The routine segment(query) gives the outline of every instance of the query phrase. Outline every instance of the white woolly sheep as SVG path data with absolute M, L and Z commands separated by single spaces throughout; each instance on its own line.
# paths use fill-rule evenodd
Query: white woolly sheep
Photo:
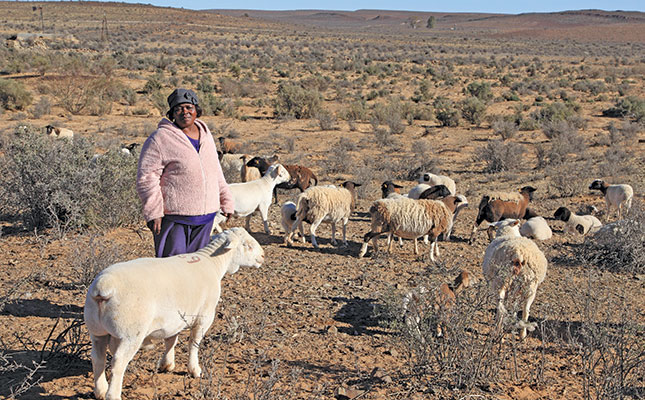
M 510 218 L 515 219 L 524 218 L 529 203 L 532 199 L 532 194 L 536 189 L 530 186 L 524 186 L 517 192 L 491 192 L 483 196 L 478 207 L 478 214 L 470 236 L 469 243 L 472 244 L 478 227 L 484 220 L 491 223 Z
M 259 210 L 264 226 L 265 233 L 270 234 L 270 230 L 268 224 L 268 210 L 271 203 L 273 189 L 275 185 L 289 180 L 289 174 L 285 168 L 280 164 L 273 164 L 267 171 L 262 178 L 249 182 L 228 184 L 234 199 L 235 207 L 233 217 L 246 217 L 245 228 L 250 231 L 250 223 L 251 215 L 257 210 Z
M 554 214 L 554 218 L 565 222 L 564 233 L 578 233 L 585 236 L 588 233 L 595 233 L 602 225 L 599 219 L 592 215 L 580 215 L 573 213 L 566 207 L 559 207 Z
M 600 190 L 605 197 L 607 211 L 606 216 L 606 220 L 609 221 L 610 215 L 610 205 L 617 209 L 619 221 L 622 217 L 623 211 L 624 208 L 624 214 L 628 213 L 631 206 L 633 195 L 633 188 L 627 184 L 609 184 L 600 179 L 596 179 L 590 184 L 589 189 Z
M 519 227 L 519 220 L 510 220 L 506 219 L 493 224 L 497 229 L 497 237 L 490 243 L 486 249 L 482 266 L 484 275 L 490 287 L 498 297 L 497 314 L 497 322 L 500 327 L 507 313 L 504 303 L 511 297 L 517 296 L 522 309 L 522 320 L 518 323 L 521 327 L 521 339 L 525 339 L 528 327 L 534 329 L 534 325 L 528 324 L 529 310 L 535 298 L 538 286 L 544 280 L 547 270 L 547 260 L 543 253 L 532 240 L 520 236 Z
M 447 176 L 443 175 L 438 175 L 426 172 L 420 174 L 418 181 L 421 184 L 427 184 L 431 186 L 441 185 L 445 185 L 449 190 L 451 195 L 456 195 L 456 185 L 454 181 Z
M 370 232 L 366 233 L 364 237 L 364 242 L 359 253 L 359 257 L 363 257 L 367 251 L 368 243 L 371 239 L 376 254 L 378 250 L 378 236 L 383 233 L 393 234 L 403 238 L 414 239 L 428 234 L 431 243 L 430 250 L 430 259 L 435 262 L 434 254 L 439 255 L 439 250 L 436 242 L 439 235 L 448 231 L 452 222 L 452 214 L 443 202 L 436 200 L 416 200 L 402 197 L 395 199 L 380 199 L 375 201 L 370 209 L 372 223 Z M 415 254 L 418 254 L 418 248 L 415 240 Z M 391 240 L 387 252 L 391 251 Z
M 165 351 L 159 363 L 160 371 L 172 371 L 175 367 L 175 346 L 179 333 L 188 327 L 191 331 L 189 345 L 188 370 L 193 377 L 200 377 L 201 373 L 198 356 L 199 344 L 212 323 L 221 292 L 221 281 L 226 273 L 233 274 L 242 266 L 260 266 L 264 261 L 264 252 L 256 240 L 241 228 L 234 228 L 218 235 L 204 248 L 194 253 L 184 254 L 166 258 L 141 258 L 112 265 L 101 272 L 94 280 L 88 289 L 84 310 L 84 317 L 92 345 L 91 355 L 94 378 L 94 392 L 97 399 L 121 400 L 122 381 L 127 365 L 144 342 L 153 339 L 164 339 Z M 105 375 L 106 353 L 109 346 L 112 356 L 112 377 L 109 386 Z
M 332 244 L 336 245 L 335 234 L 336 223 L 342 222 L 343 238 L 343 246 L 347 246 L 346 233 L 346 228 L 349 218 L 355 207 L 356 199 L 356 193 L 355 188 L 361 186 L 361 184 L 347 181 L 342 184 L 342 187 L 314 186 L 309 188 L 299 195 L 296 206 L 297 207 L 296 220 L 293 224 L 287 236 L 286 240 L 288 245 L 293 245 L 293 235 L 296 228 L 301 226 L 302 222 L 305 221 L 311 224 L 310 228 L 311 242 L 314 247 L 318 248 L 315 233 L 318 226 L 323 222 L 327 222 L 331 223 L 332 233 Z M 303 235 L 302 241 L 304 244 L 305 238 Z
M 547 222 L 543 217 L 539 216 L 535 216 L 528 219 L 521 225 L 519 229 L 521 236 L 542 241 L 546 240 L 551 239 L 552 235 L 552 231 Z
M 45 127 L 47 135 L 54 137 L 61 139 L 61 138 L 68 139 L 73 139 L 74 133 L 72 130 L 65 128 L 55 127 L 52 125 L 48 125 Z
M 235 177 L 241 175 L 242 167 L 244 163 L 242 158 L 246 155 L 244 154 L 225 154 L 218 151 L 218 155 L 222 169 L 226 177 L 227 176 Z

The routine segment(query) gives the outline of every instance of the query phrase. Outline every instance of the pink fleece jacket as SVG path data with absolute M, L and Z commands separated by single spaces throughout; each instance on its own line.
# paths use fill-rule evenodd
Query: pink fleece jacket
M 158 125 L 157 129 L 147 139 L 143 145 L 140 154 L 137 174 L 136 189 L 142 202 L 144 218 L 147 222 L 165 215 L 185 215 L 192 216 L 209 214 L 221 210 L 229 214 L 234 211 L 234 200 L 225 179 L 218 159 L 216 147 L 211 133 L 205 123 L 199 120 L 194 120 L 200 131 L 200 149 L 198 154 L 185 133 L 165 117 Z

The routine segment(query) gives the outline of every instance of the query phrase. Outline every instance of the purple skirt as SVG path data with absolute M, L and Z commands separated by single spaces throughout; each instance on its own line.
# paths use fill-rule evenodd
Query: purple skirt
M 194 252 L 206 246 L 210 241 L 210 235 L 212 230 L 214 213 L 208 221 L 202 224 L 186 224 L 185 217 L 181 216 L 163 216 L 161 230 L 159 235 L 154 235 L 155 256 L 159 258 L 164 257 L 169 257 L 174 255 Z

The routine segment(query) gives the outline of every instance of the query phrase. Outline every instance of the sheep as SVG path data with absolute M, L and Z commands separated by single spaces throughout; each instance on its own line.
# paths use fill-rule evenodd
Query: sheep
M 375 201 L 370 209 L 372 223 L 370 232 L 364 234 L 364 242 L 359 253 L 359 258 L 363 257 L 367 251 L 368 243 L 371 239 L 375 252 L 378 252 L 378 236 L 383 233 L 393 234 L 400 237 L 414 239 L 428 234 L 431 243 L 430 250 L 430 259 L 435 262 L 435 253 L 439 257 L 439 251 L 436 241 L 439 235 L 448 231 L 452 222 L 452 214 L 443 202 L 436 200 L 416 200 L 402 197 L 397 199 L 380 199 Z M 418 254 L 418 248 L 415 240 L 415 254 Z M 391 241 L 387 250 L 391 252 Z
M 246 217 L 245 227 L 250 232 L 250 223 L 251 215 L 257 210 L 259 210 L 264 226 L 265 233 L 270 234 L 271 232 L 268 225 L 268 209 L 271 204 L 271 194 L 274 187 L 278 184 L 289 180 L 289 174 L 285 168 L 280 164 L 273 164 L 260 179 L 249 182 L 228 184 L 235 202 L 234 217 Z M 219 229 L 217 228 L 214 223 L 214 229 Z
M 195 378 L 200 377 L 202 370 L 199 364 L 198 349 L 203 336 L 212 324 L 221 292 L 221 281 L 226 273 L 233 274 L 242 266 L 260 267 L 264 260 L 264 252 L 259 243 L 242 228 L 234 228 L 218 235 L 204 248 L 196 252 L 165 258 L 142 258 L 114 264 L 102 271 L 94 280 L 88 289 L 84 310 L 84 318 L 92 344 L 91 356 L 94 378 L 94 393 L 97 399 L 117 400 L 121 398 L 123 376 L 127 366 L 143 343 L 155 339 L 164 339 L 165 351 L 158 365 L 161 371 L 172 371 L 175 367 L 175 346 L 179 333 L 186 328 L 190 328 L 188 371 Z M 107 347 L 112 353 L 112 379 L 108 386 L 105 372 Z
M 532 240 L 521 236 L 519 230 L 519 219 L 506 219 L 493 224 L 497 230 L 496 238 L 486 248 L 482 265 L 483 273 L 492 291 L 498 296 L 497 315 L 497 323 L 500 328 L 507 311 L 504 303 L 510 297 L 518 296 L 519 303 L 522 307 L 522 319 L 519 323 L 521 330 L 520 338 L 525 339 L 528 328 L 534 329 L 534 324 L 528 324 L 529 310 L 535 298 L 538 286 L 544 280 L 547 270 L 547 260 L 543 253 Z
M 281 210 L 281 222 L 284 232 L 285 232 L 284 241 L 286 244 L 288 235 L 291 231 L 291 227 L 296 219 L 296 213 L 297 209 L 296 204 L 292 201 L 287 201 L 282 205 Z M 298 227 L 301 237 L 304 238 L 304 232 L 302 222 Z
M 633 188 L 627 184 L 609 184 L 600 179 L 596 179 L 590 184 L 589 189 L 594 190 L 600 190 L 605 197 L 607 211 L 606 220 L 609 221 L 610 215 L 610 205 L 617 209 L 619 221 L 621 218 L 623 208 L 626 215 L 631 207 L 633 195 Z
M 381 186 L 382 198 L 387 198 L 389 195 L 394 194 L 400 194 L 400 190 L 404 187 L 389 180 L 382 182 Z
M 126 155 L 132 155 L 137 147 L 139 146 L 139 143 L 131 143 L 127 145 L 123 145 L 121 148 L 121 152 Z
M 551 239 L 552 235 L 552 231 L 547 222 L 543 217 L 539 216 L 529 217 L 520 227 L 519 230 L 521 236 L 542 241 L 546 240 Z
M 336 223 L 342 222 L 343 238 L 343 246 L 347 246 L 346 233 L 346 226 L 350 216 L 355 208 L 356 200 L 356 192 L 355 188 L 361 186 L 361 184 L 349 181 L 345 181 L 340 187 L 318 186 L 314 186 L 309 188 L 299 195 L 296 205 L 297 210 L 296 215 L 296 219 L 291 228 L 287 236 L 286 241 L 289 246 L 293 245 L 292 237 L 296 228 L 301 226 L 302 222 L 305 221 L 311 224 L 310 229 L 311 242 L 315 248 L 319 248 L 316 240 L 315 233 L 318 226 L 323 222 L 327 222 L 331 223 L 332 231 L 332 244 L 336 245 L 335 233 Z M 303 234 L 301 242 L 305 243 L 305 238 Z
M 431 309 L 440 319 L 435 328 L 435 332 L 437 337 L 443 336 L 443 325 L 445 325 L 445 319 L 446 313 L 451 312 L 454 308 L 456 301 L 456 297 L 462 291 L 473 284 L 474 280 L 466 270 L 462 270 L 451 285 L 443 283 L 437 288 L 433 298 L 428 298 L 428 291 L 423 285 L 407 293 L 402 300 L 402 306 L 405 324 L 420 341 L 425 342 L 425 339 L 420 329 L 419 324 L 425 319 L 424 314 Z
M 243 158 L 246 154 L 225 154 L 219 151 L 218 150 L 218 155 L 222 169 L 226 175 L 227 172 L 232 171 L 237 172 L 235 173 L 240 174 L 242 169 L 243 163 Z
M 46 131 L 46 132 L 49 136 L 54 137 L 61 139 L 62 138 L 70 140 L 73 139 L 74 133 L 72 130 L 65 128 L 55 127 L 52 125 L 48 125 L 45 127 Z
M 218 138 L 220 146 L 220 151 L 225 154 L 232 154 L 239 153 L 242 149 L 242 144 L 234 140 L 222 136 Z
M 454 227 L 454 224 L 458 215 L 462 209 L 469 206 L 467 199 L 464 195 L 459 195 L 455 196 L 448 196 L 441 200 L 452 213 L 452 222 L 448 230 L 444 235 L 444 241 L 450 241 L 451 234 Z
M 444 198 L 452 194 L 447 186 L 441 184 L 439 185 L 432 186 L 422 192 L 418 197 L 418 199 L 437 199 Z
M 428 172 L 424 172 L 420 174 L 418 181 L 421 184 L 427 184 L 431 186 L 441 185 L 445 185 L 449 190 L 451 195 L 456 195 L 456 185 L 454 181 L 450 178 L 446 176 L 442 175 L 436 175 Z
M 276 205 L 278 202 L 277 189 L 293 189 L 298 188 L 302 192 L 311 186 L 317 185 L 318 181 L 314 173 L 307 167 L 296 165 L 285 164 L 284 166 L 290 174 L 291 178 L 289 181 L 276 186 L 274 190 L 274 200 Z M 277 155 L 273 155 L 272 159 L 265 159 L 261 157 L 253 157 L 247 164 L 247 166 L 258 168 L 262 174 L 269 166 L 277 161 Z
M 419 199 L 419 196 L 424 192 L 432 187 L 431 185 L 425 184 L 419 184 L 415 186 L 407 193 L 407 197 L 411 198 L 412 199 Z
M 602 225 L 599 219 L 592 215 L 580 215 L 573 213 L 566 207 L 559 207 L 554 214 L 554 218 L 565 222 L 564 233 L 578 233 L 584 236 L 588 233 L 594 233 L 598 231 Z
M 520 189 L 519 193 L 515 192 L 508 193 L 506 192 L 492 192 L 484 195 L 481 200 L 478 207 L 478 214 L 470 236 L 469 243 L 472 244 L 474 240 L 474 236 L 478 226 L 485 220 L 490 223 L 493 223 L 507 218 L 518 219 L 525 216 L 527 207 L 532 198 L 532 193 L 537 190 L 530 186 L 525 186 Z
M 246 165 L 252 158 L 250 155 L 245 154 L 240 157 L 242 162 L 240 174 L 241 178 L 241 182 L 248 182 L 253 180 L 260 179 L 262 175 L 259 170 L 259 169 L 254 167 L 250 167 Z

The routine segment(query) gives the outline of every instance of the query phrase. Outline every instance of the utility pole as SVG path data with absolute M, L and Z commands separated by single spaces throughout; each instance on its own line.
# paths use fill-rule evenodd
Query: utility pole
M 44 33 L 44 24 L 43 11 L 43 7 L 41 6 L 33 6 L 32 9 L 34 12 L 39 10 L 40 14 L 41 29 L 41 33 L 45 34 Z

